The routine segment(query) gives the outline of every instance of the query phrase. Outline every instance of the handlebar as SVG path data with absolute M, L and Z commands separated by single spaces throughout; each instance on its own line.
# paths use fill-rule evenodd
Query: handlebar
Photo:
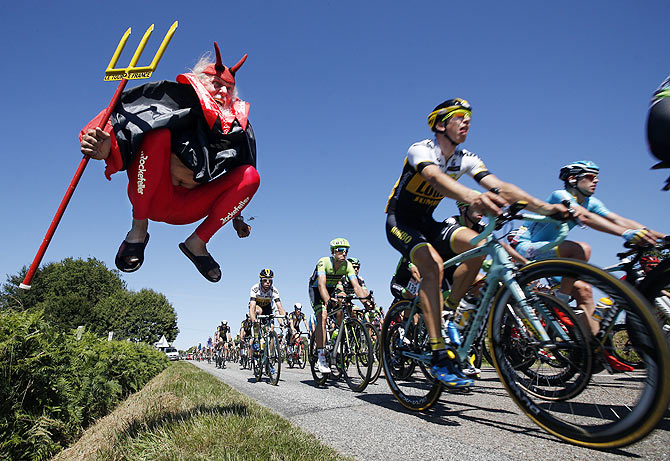
M 522 213 L 518 213 L 527 206 L 527 202 L 522 201 L 518 201 L 507 207 L 500 216 L 496 217 L 487 214 L 489 221 L 484 230 L 477 236 L 472 239 L 470 243 L 475 246 L 480 242 L 486 239 L 492 234 L 494 230 L 500 229 L 505 223 L 513 220 L 520 219 L 536 222 L 560 222 L 560 226 L 559 233 L 556 239 L 541 247 L 538 251 L 543 251 L 557 246 L 565 240 L 570 229 L 568 223 L 564 221 L 556 219 L 552 217 L 534 214 Z M 571 215 L 574 215 L 574 209 L 567 207 L 572 210 Z M 575 222 L 580 223 L 578 219 L 573 219 Z

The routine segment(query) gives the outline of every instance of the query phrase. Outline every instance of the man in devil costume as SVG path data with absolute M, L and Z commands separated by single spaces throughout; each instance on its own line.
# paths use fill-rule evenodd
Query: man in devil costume
M 144 250 L 149 240 L 148 220 L 180 225 L 193 223 L 205 217 L 196 229 L 179 247 L 208 281 L 217 282 L 221 277 L 220 266 L 207 251 L 206 244 L 218 229 L 231 220 L 239 237 L 248 237 L 251 228 L 242 218 L 241 211 L 248 204 L 258 188 L 260 180 L 256 167 L 256 148 L 253 130 L 248 120 L 249 104 L 237 98 L 235 91 L 235 74 L 247 58 L 246 53 L 237 64 L 229 68 L 222 64 L 219 48 L 215 41 L 216 64 L 204 55 L 191 72 L 179 75 L 176 82 L 164 81 L 145 84 L 124 92 L 104 129 L 95 128 L 102 116 L 102 112 L 80 132 L 81 153 L 106 162 L 105 176 L 109 179 L 113 173 L 126 169 L 129 180 L 128 194 L 132 207 L 132 226 L 118 251 L 115 261 L 117 268 L 125 272 L 133 272 L 140 268 L 144 259 Z

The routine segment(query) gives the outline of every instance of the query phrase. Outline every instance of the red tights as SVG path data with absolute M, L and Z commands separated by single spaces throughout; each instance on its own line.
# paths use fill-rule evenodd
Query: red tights
M 250 165 L 238 166 L 215 180 L 192 189 L 172 185 L 170 169 L 171 146 L 169 129 L 160 129 L 149 132 L 145 135 L 140 152 L 128 170 L 128 195 L 133 208 L 133 218 L 140 220 L 146 219 L 178 225 L 193 223 L 203 218 L 207 218 L 196 228 L 196 235 L 206 243 L 226 223 L 238 214 L 250 201 L 260 185 L 260 178 L 256 169 Z

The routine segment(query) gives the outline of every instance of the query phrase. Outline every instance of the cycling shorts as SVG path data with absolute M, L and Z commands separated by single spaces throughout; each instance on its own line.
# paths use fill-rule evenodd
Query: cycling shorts
M 421 219 L 412 221 L 404 220 L 393 213 L 388 213 L 386 223 L 386 232 L 387 238 L 391 245 L 410 261 L 412 261 L 412 255 L 416 248 L 426 245 L 432 245 L 445 261 L 457 255 L 451 247 L 451 242 L 455 234 L 463 226 L 450 220 L 439 222 L 428 216 Z
M 541 248 L 549 242 L 545 241 L 532 242 L 529 240 L 520 240 L 517 244 L 515 250 L 524 257 L 530 260 L 544 260 L 558 257 L 558 247 L 556 247 L 540 251 Z
M 320 294 L 318 287 L 314 287 L 310 286 L 309 289 L 309 294 L 311 305 L 313 309 L 315 314 L 319 314 L 325 307 L 325 303 Z M 331 295 L 335 291 L 337 287 L 327 287 L 331 289 Z

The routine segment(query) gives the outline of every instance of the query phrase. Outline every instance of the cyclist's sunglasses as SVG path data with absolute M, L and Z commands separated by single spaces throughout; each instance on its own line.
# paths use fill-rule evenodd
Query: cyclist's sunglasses
M 335 252 L 346 252 L 344 253 L 348 252 L 348 248 L 344 247 L 339 247 L 334 249 Z
M 580 179 L 583 178 L 585 178 L 591 181 L 593 181 L 598 178 L 598 174 L 590 173 L 587 173 L 580 175 Z
M 261 278 L 261 280 L 260 278 L 261 282 L 268 282 L 272 283 L 272 279 L 270 278 Z

